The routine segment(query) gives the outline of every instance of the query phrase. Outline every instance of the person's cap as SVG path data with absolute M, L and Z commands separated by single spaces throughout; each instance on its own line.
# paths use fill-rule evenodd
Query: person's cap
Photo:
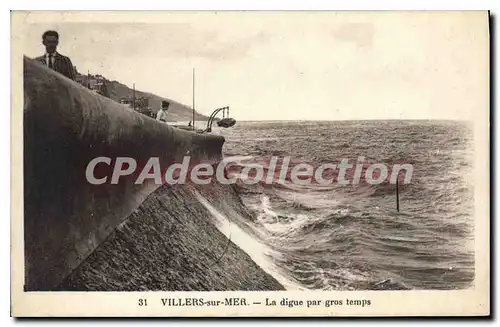
M 167 101 L 162 101 L 162 107 L 164 108 L 169 106 L 169 102 Z

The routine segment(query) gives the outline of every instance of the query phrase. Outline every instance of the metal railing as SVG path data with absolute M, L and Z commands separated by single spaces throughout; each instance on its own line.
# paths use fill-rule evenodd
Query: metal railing
M 220 108 L 216 109 L 215 109 L 209 117 L 208 121 L 207 122 L 207 126 L 205 130 L 202 132 L 211 132 L 212 130 L 212 126 L 213 122 L 216 117 L 216 115 L 222 111 L 223 115 L 223 118 L 229 118 L 229 106 L 228 106 Z

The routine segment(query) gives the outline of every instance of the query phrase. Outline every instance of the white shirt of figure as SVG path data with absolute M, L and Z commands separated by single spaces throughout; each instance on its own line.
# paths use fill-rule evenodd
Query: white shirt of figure
M 161 109 L 157 112 L 156 119 L 158 121 L 166 121 L 167 117 L 167 116 L 166 112 L 162 109 Z
M 45 56 L 45 61 L 48 68 L 49 66 L 49 53 L 46 53 Z M 55 53 L 52 53 L 52 66 L 54 65 L 55 57 L 57 56 L 57 52 L 53 52 Z

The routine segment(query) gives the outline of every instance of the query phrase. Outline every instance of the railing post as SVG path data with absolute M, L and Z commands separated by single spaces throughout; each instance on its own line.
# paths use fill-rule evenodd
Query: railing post
M 399 179 L 398 177 L 400 176 L 397 176 L 396 183 L 396 202 L 397 212 L 401 211 L 400 210 L 399 197 Z

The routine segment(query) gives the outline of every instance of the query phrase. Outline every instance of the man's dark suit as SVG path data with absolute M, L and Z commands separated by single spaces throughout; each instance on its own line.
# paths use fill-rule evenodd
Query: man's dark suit
M 53 59 L 53 65 L 52 69 L 69 78 L 73 80 L 75 80 L 75 74 L 76 76 L 75 70 L 71 61 L 69 57 L 64 56 L 58 53 L 57 52 Z M 46 56 L 44 54 L 43 56 L 37 57 L 36 60 L 43 63 L 43 64 L 47 66 Z

